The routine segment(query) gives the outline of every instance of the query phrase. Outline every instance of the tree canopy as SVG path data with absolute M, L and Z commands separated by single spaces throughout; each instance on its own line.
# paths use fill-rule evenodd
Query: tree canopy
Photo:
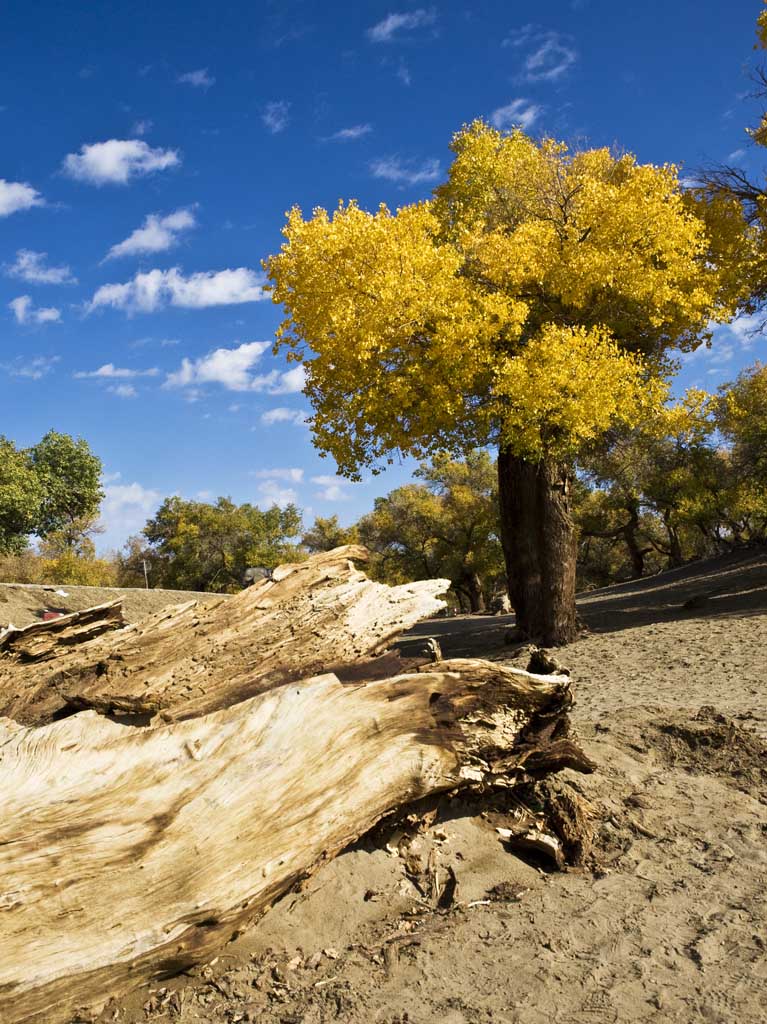
M 238 591 L 242 586 L 245 570 L 253 565 L 272 568 L 281 563 L 303 557 L 298 545 L 301 532 L 301 515 L 293 504 L 282 509 L 275 506 L 264 511 L 248 503 L 238 505 L 229 498 L 221 497 L 214 503 L 187 500 L 174 496 L 166 499 L 143 529 L 143 540 L 134 538 L 122 563 L 122 576 L 144 582 L 142 561 L 147 560 L 151 585 L 177 589 L 222 592 Z
M 399 451 L 421 457 L 492 442 L 531 459 L 568 456 L 615 423 L 634 424 L 665 396 L 661 383 L 669 373 L 668 349 L 691 349 L 709 337 L 711 321 L 729 319 L 735 308 L 735 286 L 711 257 L 710 228 L 680 186 L 676 167 L 641 165 L 632 157 L 600 149 L 572 153 L 562 142 L 533 140 L 519 130 L 505 134 L 477 121 L 453 138 L 454 162 L 432 201 L 368 213 L 355 203 L 343 204 L 331 215 L 319 208 L 308 221 L 296 207 L 289 214 L 282 251 L 266 262 L 274 297 L 287 311 L 276 342 L 307 363 L 307 393 L 313 405 L 312 427 L 319 447 L 333 455 L 343 473 L 353 475 Z M 729 232 L 735 232 L 738 216 L 730 206 Z
M 101 488 L 102 462 L 91 450 L 86 441 L 50 430 L 36 445 L 28 449 L 19 449 L 7 438 L 0 438 L 0 551 L 21 550 L 26 546 L 29 536 L 34 534 L 41 538 L 57 533 L 68 542 L 69 547 L 75 546 L 96 518 L 103 495 Z

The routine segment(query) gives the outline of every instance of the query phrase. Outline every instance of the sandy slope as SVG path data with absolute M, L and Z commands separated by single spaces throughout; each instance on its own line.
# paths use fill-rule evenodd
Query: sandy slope
M 0 583 L 0 628 L 11 623 L 19 627 L 38 621 L 46 610 L 58 611 L 64 613 L 74 612 L 122 597 L 123 611 L 127 621 L 132 622 L 156 612 L 170 604 L 176 604 L 195 599 L 206 601 L 216 600 L 220 595 L 192 592 L 155 589 L 86 587 L 78 586 L 50 586 Z
M 287 897 L 213 964 L 107 1009 L 103 1021 L 261 1021 L 265 1024 L 319 1024 L 323 1022 L 410 1024 L 516 1022 L 520 1024 L 605 1024 L 640 1021 L 764 1024 L 767 1004 L 767 762 L 761 737 L 767 735 L 767 558 L 763 552 L 694 567 L 583 598 L 580 609 L 592 632 L 559 656 L 572 670 L 579 694 L 575 717 L 586 748 L 602 766 L 598 774 L 573 781 L 601 809 L 600 870 L 549 874 L 503 850 L 490 821 L 462 802 L 444 800 L 439 818 L 411 851 L 424 862 L 431 848 L 440 867 L 453 866 L 458 879 L 457 905 L 445 912 L 433 910 L 406 875 L 404 858 L 386 851 L 386 834 L 370 837 L 319 872 L 302 892 Z M 423 633 L 440 628 L 445 650 L 508 659 L 513 652 L 502 646 L 503 622 L 465 619 L 424 624 Z M 712 596 L 686 611 L 681 604 L 702 593 Z

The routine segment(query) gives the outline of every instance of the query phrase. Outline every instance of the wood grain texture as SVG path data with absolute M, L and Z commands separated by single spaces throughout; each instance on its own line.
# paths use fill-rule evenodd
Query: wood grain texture
M 0 1015 L 5 1024 L 61 1024 L 80 1006 L 93 1007 L 152 978 L 162 977 L 211 956 L 235 931 L 264 912 L 282 893 L 369 829 L 382 816 L 430 793 L 524 777 L 536 736 L 565 714 L 571 698 L 567 677 L 537 676 L 480 661 L 455 662 L 399 677 L 344 685 L 332 673 L 284 684 L 238 704 L 196 718 L 144 728 L 121 725 L 89 710 L 35 729 L 0 719 Z
M 42 664 L 28 664 L 11 650 L 0 654 L 0 714 L 25 724 L 43 724 L 72 711 L 93 708 L 103 713 L 149 715 L 160 713 L 166 721 L 198 716 L 246 699 L 274 685 L 361 661 L 382 651 L 397 634 L 444 606 L 438 595 L 447 591 L 450 581 L 433 579 L 392 588 L 369 580 L 353 563 L 367 561 L 366 549 L 348 545 L 275 570 L 273 580 L 263 580 L 234 597 L 204 604 L 194 601 L 166 609 L 142 621 L 72 648 L 63 643 Z

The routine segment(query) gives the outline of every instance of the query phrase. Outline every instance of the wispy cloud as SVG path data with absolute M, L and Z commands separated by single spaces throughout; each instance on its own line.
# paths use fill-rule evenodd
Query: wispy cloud
M 570 38 L 557 32 L 543 29 L 539 26 L 529 24 L 513 32 L 503 41 L 502 45 L 514 48 L 520 51 L 523 60 L 521 77 L 528 82 L 553 82 L 561 78 L 577 62 L 578 54 Z
M 153 121 L 149 119 L 141 119 L 134 122 L 130 133 L 135 136 L 143 136 L 148 134 L 153 128 Z
M 206 90 L 215 84 L 216 78 L 210 75 L 207 68 L 203 68 L 187 72 L 182 74 L 177 77 L 177 82 Z
M 361 138 L 371 133 L 374 129 L 370 123 L 356 125 L 346 128 L 341 129 L 330 136 L 328 141 L 353 141 Z
M 136 482 L 128 484 L 108 484 L 104 487 L 105 495 L 101 508 L 100 524 L 105 528 L 107 538 L 113 543 L 122 543 L 127 536 L 142 529 L 150 515 L 154 513 L 162 500 L 159 491 L 147 488 Z
M 45 202 L 41 194 L 29 184 L 18 182 L 11 182 L 0 178 L 0 217 L 5 217 L 17 212 L 29 209 L 36 206 L 44 206 Z
M 290 120 L 289 114 L 290 108 L 290 103 L 286 101 L 274 101 L 267 103 L 262 114 L 262 120 L 265 125 L 272 134 L 280 133 L 286 129 Z
M 138 394 L 136 389 L 133 385 L 123 384 L 108 386 L 107 392 L 111 393 L 122 399 L 136 398 Z
M 13 311 L 17 323 L 25 325 L 30 324 L 40 324 L 60 322 L 61 318 L 61 311 L 54 307 L 34 307 L 31 297 L 27 295 L 22 295 L 12 300 L 7 306 Z
M 424 160 L 421 164 L 416 164 L 411 161 L 404 161 L 399 156 L 380 158 L 374 161 L 369 165 L 373 177 L 388 180 L 399 184 L 412 186 L 435 181 L 440 177 L 440 162 L 435 159 Z
M 12 376 L 32 380 L 38 380 L 48 375 L 60 360 L 60 356 L 38 356 L 26 361 L 20 358 L 10 363 L 0 364 L 0 367 Z
M 408 88 L 412 83 L 411 75 L 408 66 L 401 60 L 395 72 L 397 78 Z
M 367 35 L 372 43 L 388 43 L 399 40 L 406 33 L 435 24 L 437 17 L 435 8 L 419 8 L 410 12 L 391 13 L 367 30 Z
M 158 368 L 151 368 L 144 370 L 117 367 L 111 363 L 107 363 L 95 370 L 91 371 L 79 371 L 74 373 L 73 377 L 77 379 L 94 379 L 103 380 L 126 379 L 141 377 L 154 377 L 158 376 L 160 372 Z
M 321 489 L 315 493 L 315 497 L 322 500 L 335 502 L 349 500 L 350 496 L 345 488 L 350 486 L 350 482 L 340 477 L 329 475 L 319 475 L 311 477 L 311 482 L 321 487 Z
M 165 271 L 157 269 L 137 274 L 128 282 L 103 285 L 96 292 L 86 307 L 87 314 L 104 307 L 112 307 L 130 313 L 151 313 L 167 306 L 195 309 L 260 301 L 268 297 L 263 287 L 264 279 L 262 274 L 244 267 L 219 271 L 200 272 L 186 276 L 176 267 Z
M 519 126 L 526 130 L 532 127 L 544 109 L 539 105 L 522 98 L 516 98 L 505 105 L 494 110 L 491 115 L 491 123 L 498 128 L 504 130 Z
M 256 478 L 265 480 L 272 479 L 295 483 L 299 483 L 303 481 L 304 471 L 302 468 L 276 468 L 272 469 L 265 469 L 254 471 L 252 475 Z
M 8 276 L 19 278 L 28 282 L 38 284 L 77 284 L 77 278 L 73 276 L 69 267 L 65 265 L 55 267 L 46 265 L 47 253 L 24 249 L 19 249 L 16 254 L 16 259 L 14 263 L 6 267 L 5 271 Z
M 112 139 L 104 142 L 83 145 L 79 153 L 71 153 L 66 156 L 62 169 L 65 174 L 74 179 L 99 186 L 106 184 L 126 184 L 132 179 L 177 166 L 180 162 L 179 152 L 169 149 L 152 148 L 141 139 L 122 140 Z
M 283 486 L 276 479 L 265 480 L 265 481 L 258 485 L 258 490 L 260 499 L 273 505 L 283 508 L 290 504 L 294 504 L 297 500 L 298 494 L 295 489 Z
M 165 251 L 178 244 L 180 232 L 196 227 L 195 215 L 190 208 L 183 208 L 163 217 L 157 214 L 149 214 L 141 227 L 137 228 L 125 239 L 111 248 L 104 260 L 127 256 Z
M 300 410 L 296 410 L 284 407 L 277 407 L 265 411 L 261 416 L 260 419 L 263 424 L 269 426 L 281 423 L 288 423 L 301 426 L 305 424 L 307 419 L 307 413 Z

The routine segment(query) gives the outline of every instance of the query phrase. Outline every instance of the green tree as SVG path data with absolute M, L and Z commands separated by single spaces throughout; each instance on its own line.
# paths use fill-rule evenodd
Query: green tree
M 337 514 L 329 517 L 316 517 L 313 526 L 303 534 L 302 543 L 310 552 L 330 551 L 339 546 L 357 543 L 359 539 L 357 526 L 342 527 L 339 522 Z
M 250 504 L 237 505 L 229 498 L 221 497 L 214 503 L 190 501 L 175 496 L 166 499 L 142 531 L 147 546 L 143 549 L 134 539 L 130 549 L 122 561 L 121 577 L 131 576 L 143 582 L 142 559 L 148 559 L 151 586 L 201 591 L 232 592 L 241 589 L 245 570 L 251 566 L 274 567 L 282 562 L 300 560 L 302 556 L 299 542 L 302 527 L 300 513 L 293 504 L 282 509 L 275 506 L 264 511 Z
M 27 452 L 17 449 L 13 442 L 0 435 L 0 554 L 23 551 L 26 547 L 28 537 L 37 528 L 42 498 L 42 485 Z
M 101 488 L 102 462 L 92 451 L 84 439 L 50 430 L 29 452 L 32 467 L 41 484 L 43 494 L 34 531 L 43 538 L 56 531 L 74 549 L 83 539 L 83 530 L 91 532 L 104 494 Z
M 363 466 L 379 467 L 398 452 L 424 459 L 445 450 L 455 457 L 474 447 L 497 447 L 501 530 L 511 597 L 521 628 L 544 643 L 566 643 L 575 636 L 575 532 L 572 514 L 573 465 L 579 450 L 617 424 L 636 425 L 664 398 L 670 348 L 692 349 L 709 335 L 709 321 L 730 318 L 736 306 L 738 277 L 724 273 L 721 253 L 733 253 L 743 233 L 738 204 L 718 202 L 718 217 L 696 217 L 696 198 L 683 195 L 675 167 L 641 165 L 630 155 L 615 156 L 605 149 L 576 153 L 549 138 L 537 143 L 518 130 L 506 135 L 476 121 L 453 138 L 454 163 L 432 201 L 369 214 L 353 204 L 305 220 L 297 208 L 289 214 L 282 251 L 267 262 L 275 300 L 287 311 L 276 342 L 306 364 L 306 391 L 313 407 L 312 427 L 318 448 L 333 455 L 342 473 L 355 477 Z
M 405 485 L 376 500 L 373 512 L 362 518 L 358 525 L 360 538 L 374 553 L 372 573 L 390 584 L 426 578 L 448 578 L 461 606 L 473 611 L 482 611 L 496 583 L 503 575 L 503 558 L 499 535 L 495 468 L 487 451 L 474 451 L 463 460 L 455 460 L 444 454 L 436 456 L 432 462 L 422 464 L 415 473 L 426 483 Z

